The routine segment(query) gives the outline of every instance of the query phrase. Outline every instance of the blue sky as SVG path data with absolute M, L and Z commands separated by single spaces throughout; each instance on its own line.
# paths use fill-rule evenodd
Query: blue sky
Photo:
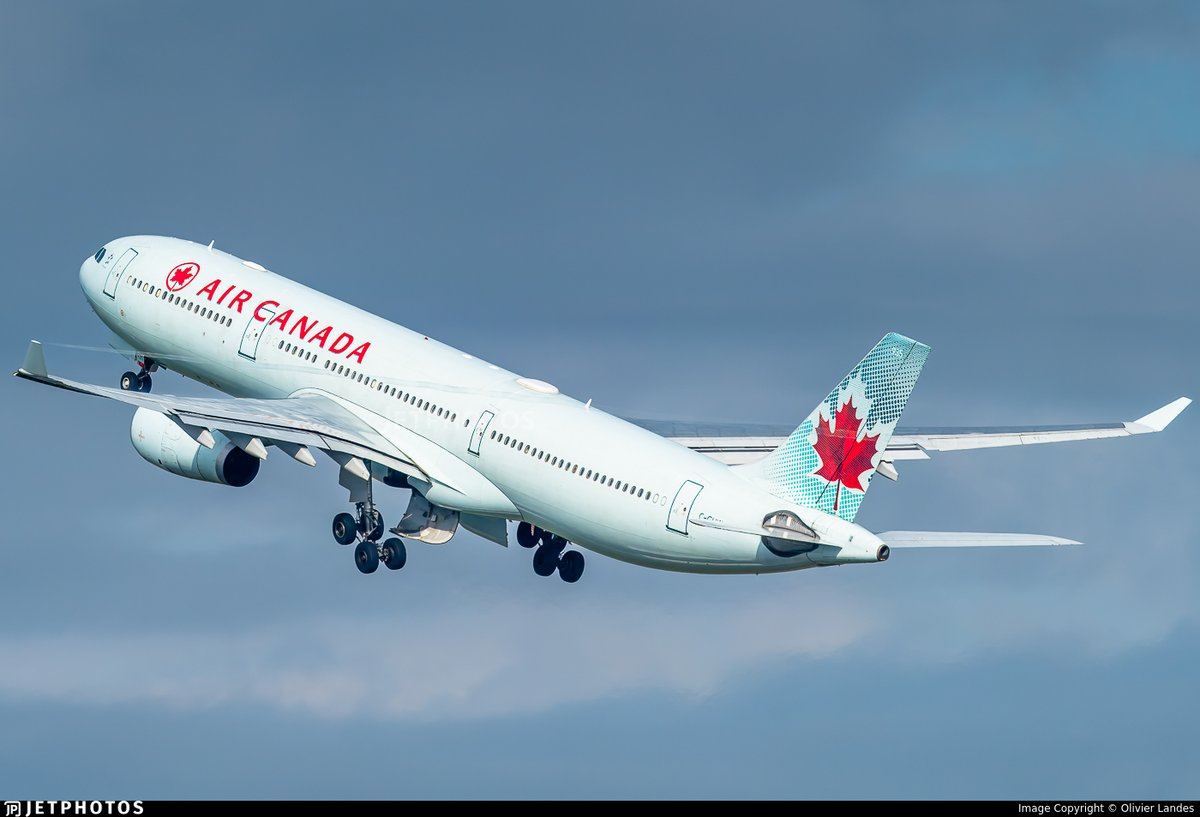
M 1195 355 L 1200 169 L 1200 16 L 1190 4 L 406 3 L 7 3 L 0 8 L 0 230 L 6 250 L 3 343 L 14 369 L 30 336 L 45 340 L 52 369 L 115 384 L 122 361 L 87 349 L 107 342 L 77 288 L 79 261 L 115 235 L 162 232 L 217 245 L 613 411 L 665 418 L 798 422 L 882 334 L 895 329 L 934 347 L 902 422 L 913 426 L 1129 420 L 1182 394 L 1200 396 Z M 151 468 L 128 445 L 128 409 L 11 380 L 5 387 L 4 547 L 0 548 L 0 795 L 6 797 L 1196 797 L 1200 621 L 1195 408 L 1163 435 L 1055 448 L 969 452 L 911 464 L 872 491 L 858 520 L 872 529 L 1011 530 L 1065 535 L 1089 543 L 1074 550 L 899 554 L 886 564 L 762 577 L 700 577 L 651 572 L 594 556 L 580 585 L 535 578 L 527 554 L 462 534 L 446 547 L 413 548 L 401 574 L 361 577 L 327 530 L 345 500 L 334 471 L 270 459 L 256 483 L 241 491 L 189 482 Z M 163 374 L 155 390 L 201 393 L 200 387 Z M 406 498 L 397 492 L 383 506 L 395 518 Z

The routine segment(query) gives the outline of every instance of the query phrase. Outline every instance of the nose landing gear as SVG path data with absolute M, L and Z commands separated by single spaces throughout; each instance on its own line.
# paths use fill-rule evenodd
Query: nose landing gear
M 120 380 L 121 389 L 127 391 L 135 391 L 149 393 L 152 387 L 151 373 L 159 368 L 157 363 L 148 358 L 138 364 L 142 367 L 141 372 L 128 371 L 123 374 Z

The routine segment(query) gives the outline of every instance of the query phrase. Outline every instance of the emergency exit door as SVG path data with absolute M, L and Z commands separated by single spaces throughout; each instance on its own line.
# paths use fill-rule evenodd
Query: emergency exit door
M 240 355 L 251 360 L 255 360 L 262 335 L 271 319 L 275 317 L 275 311 L 264 305 L 260 305 L 251 316 L 243 335 L 239 350 Z M 260 319 L 259 314 L 265 316 Z
M 482 441 L 494 416 L 493 412 L 489 411 L 484 411 L 481 415 L 476 425 L 474 432 L 471 437 L 468 449 L 469 453 L 479 455 Z
M 667 528 L 676 532 L 687 535 L 688 518 L 696 499 L 703 488 L 701 484 L 690 480 L 684 482 L 677 493 L 671 505 L 667 523 Z
M 102 263 L 102 267 L 111 264 L 108 268 L 108 273 L 103 290 L 104 294 L 115 299 L 116 289 L 121 277 L 138 254 L 136 250 L 129 248 L 113 264 L 111 253 Z

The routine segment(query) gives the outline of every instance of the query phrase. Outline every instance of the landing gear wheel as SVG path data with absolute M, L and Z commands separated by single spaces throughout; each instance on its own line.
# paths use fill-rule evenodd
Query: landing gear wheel
M 152 390 L 152 379 L 150 375 L 143 373 L 137 377 L 137 390 L 141 392 L 148 393 Z
M 574 550 L 563 554 L 558 564 L 558 569 L 560 577 L 564 582 L 571 583 L 577 582 L 584 572 L 585 560 L 583 554 Z
M 544 545 L 537 548 L 534 554 L 533 563 L 534 572 L 538 575 L 543 577 L 547 577 L 554 573 L 558 566 L 559 558 L 559 552 Z
M 537 529 L 527 522 L 522 522 L 518 525 L 517 532 L 517 540 L 520 545 L 525 548 L 534 548 L 538 543 L 540 538 Z
M 364 542 L 359 543 L 355 549 L 355 562 L 361 573 L 368 574 L 375 572 L 379 565 L 379 558 L 378 547 L 372 542 Z
M 358 529 L 363 533 L 363 537 L 369 541 L 377 541 L 381 538 L 385 531 L 384 522 L 381 512 L 376 509 L 372 509 L 369 513 L 364 514 L 358 525 Z
M 393 570 L 398 570 L 404 567 L 406 560 L 406 548 L 403 542 L 397 538 L 389 538 L 383 544 L 381 548 L 381 558 L 388 569 Z
M 333 519 L 332 529 L 333 535 L 336 541 L 342 545 L 347 545 L 351 544 L 355 541 L 357 528 L 355 519 L 350 513 L 340 513 Z
M 120 380 L 120 389 L 127 391 L 140 391 L 139 374 L 129 371 L 123 374 Z

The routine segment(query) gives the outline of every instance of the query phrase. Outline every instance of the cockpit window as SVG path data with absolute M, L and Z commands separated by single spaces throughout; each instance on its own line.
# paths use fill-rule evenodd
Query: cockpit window
M 106 251 L 106 247 L 101 247 L 94 255 L 95 261 L 99 263 L 102 259 Z

